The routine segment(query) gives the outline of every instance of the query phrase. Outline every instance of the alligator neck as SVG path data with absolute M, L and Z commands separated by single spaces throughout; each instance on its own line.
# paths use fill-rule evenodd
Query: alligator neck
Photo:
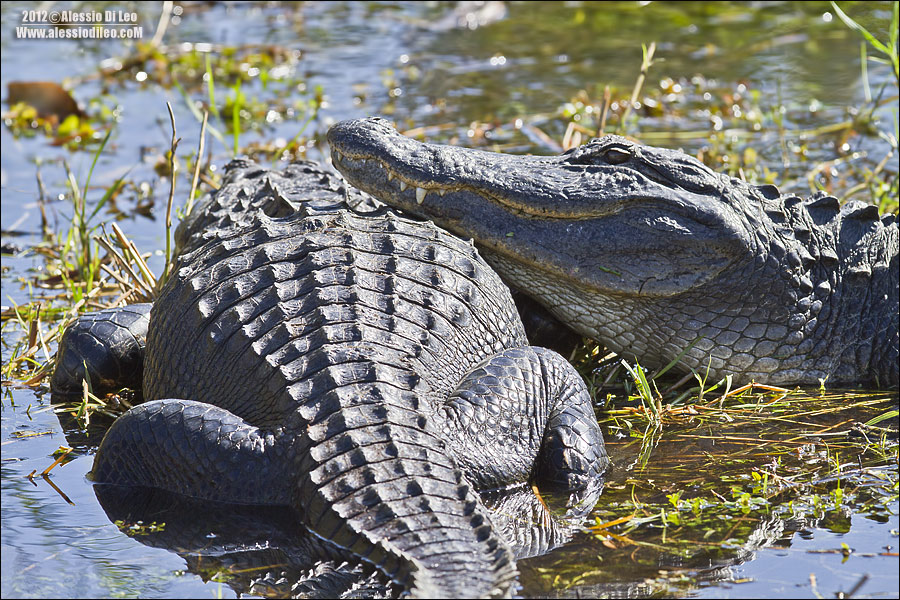
M 764 222 L 757 233 L 754 251 L 709 282 L 673 296 L 620 298 L 534 269 L 498 252 L 484 251 L 485 257 L 515 289 L 527 289 L 558 318 L 589 338 L 607 340 L 607 347 L 629 360 L 636 360 L 648 367 L 663 367 L 675 356 L 681 355 L 677 370 L 692 371 L 712 382 L 737 372 L 739 381 L 803 384 L 867 382 L 882 386 L 897 385 L 890 375 L 897 360 L 897 315 L 890 307 L 898 304 L 898 274 L 896 249 L 897 227 L 870 225 L 875 238 L 863 247 L 870 248 L 871 256 L 840 250 L 841 228 L 845 236 L 859 237 L 858 222 L 839 220 L 813 234 L 802 223 L 786 229 L 788 223 Z

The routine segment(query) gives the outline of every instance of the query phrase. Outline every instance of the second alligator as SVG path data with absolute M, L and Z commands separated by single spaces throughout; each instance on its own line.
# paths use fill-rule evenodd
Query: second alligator
M 398 133 L 383 119 L 340 122 L 328 132 L 334 163 L 350 183 L 393 206 L 424 217 L 461 236 L 473 238 L 487 260 L 510 285 L 539 301 L 567 326 L 646 366 L 663 366 L 680 355 L 680 368 L 718 379 L 732 373 L 737 380 L 776 384 L 865 383 L 888 387 L 898 384 L 898 225 L 894 215 L 879 216 L 877 208 L 854 201 L 840 207 L 836 199 L 820 193 L 807 200 L 779 193 L 773 185 L 757 186 L 713 172 L 698 161 L 680 152 L 638 145 L 618 136 L 607 136 L 557 156 L 517 156 L 417 142 Z

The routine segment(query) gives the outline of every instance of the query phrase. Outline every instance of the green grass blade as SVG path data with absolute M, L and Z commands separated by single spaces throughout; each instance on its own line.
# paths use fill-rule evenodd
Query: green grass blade
M 174 84 L 183 97 L 186 105 L 198 122 L 202 123 L 204 118 L 203 115 L 189 96 L 186 91 L 177 79 L 174 79 Z M 212 135 L 224 146 L 227 146 L 225 139 L 221 132 L 212 125 L 207 122 L 206 129 Z
M 109 199 L 120 187 L 122 183 L 134 167 L 132 166 L 128 171 L 115 181 L 114 184 L 107 189 L 103 196 L 94 209 L 88 219 L 89 222 L 99 211 L 102 207 Z
M 871 426 L 881 422 L 885 420 L 890 419 L 896 417 L 900 415 L 900 411 L 896 410 L 892 410 L 887 412 L 873 418 L 866 422 L 865 425 Z
M 872 96 L 868 78 L 867 60 L 866 43 L 861 41 L 860 44 L 861 78 L 861 79 L 866 102 L 871 104 L 872 100 Z
M 698 336 L 671 361 L 659 371 L 653 375 L 652 379 L 656 379 L 664 374 L 679 362 L 684 356 L 688 352 L 704 337 L 702 336 Z
M 112 133 L 112 128 L 107 133 L 94 155 L 86 180 L 82 188 L 82 201 L 81 205 L 82 209 L 81 213 L 83 218 L 86 205 L 86 197 L 94 169 Z M 86 222 L 82 223 L 86 226 Z M 96 213 L 96 210 L 92 215 Z
M 889 56 L 891 53 L 889 48 L 881 42 L 865 28 L 843 12 L 833 0 L 831 0 L 831 4 L 839 18 L 850 28 L 860 32 L 861 35 L 876 49 Z
M 899 28 L 900 30 L 900 3 L 894 1 L 893 6 L 892 21 L 890 31 L 891 40 L 890 38 L 892 52 L 897 55 L 898 47 L 898 36 L 900 36 Z
M 239 79 L 235 84 L 234 89 L 235 98 L 232 107 L 232 119 L 233 141 L 233 155 L 237 156 L 239 152 L 240 124 L 241 93 L 241 83 Z
M 876 49 L 888 57 L 892 65 L 895 77 L 900 78 L 900 57 L 898 57 L 898 51 L 896 42 L 897 36 L 896 32 L 897 26 L 897 2 L 894 3 L 894 16 L 892 20 L 891 44 L 890 47 L 881 42 L 865 28 L 843 12 L 833 0 L 831 4 L 839 18 L 850 28 L 856 30 Z
M 215 100 L 214 79 L 210 56 L 208 53 L 206 56 L 206 68 L 207 82 L 210 111 L 215 117 L 221 121 L 221 116 L 219 113 Z

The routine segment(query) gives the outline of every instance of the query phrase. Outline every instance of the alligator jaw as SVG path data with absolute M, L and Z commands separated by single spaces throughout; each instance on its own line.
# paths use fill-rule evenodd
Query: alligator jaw
M 566 204 L 566 197 L 560 194 L 558 188 L 540 181 L 523 179 L 512 186 L 509 181 L 498 178 L 495 182 L 484 174 L 499 168 L 509 176 L 514 176 L 523 159 L 537 168 L 553 159 L 542 157 L 517 157 L 437 145 L 423 144 L 401 135 L 380 118 L 338 123 L 329 133 L 333 162 L 345 174 L 357 174 L 367 187 L 378 186 L 382 195 L 391 197 L 399 203 L 422 205 L 429 194 L 445 195 L 450 192 L 469 192 L 511 210 L 542 217 L 566 216 L 575 218 L 591 216 L 580 211 L 585 207 L 572 203 Z
M 614 149 L 635 147 L 629 141 L 611 136 L 583 151 L 550 157 L 509 155 L 418 142 L 402 135 L 381 118 L 339 122 L 328 133 L 333 162 L 350 183 L 390 205 L 431 220 L 457 234 L 473 238 L 489 260 L 505 260 L 594 291 L 651 296 L 670 296 L 709 280 L 742 255 L 747 236 L 731 227 L 727 207 L 696 191 L 663 185 L 653 169 L 632 169 L 604 160 Z M 698 180 L 708 176 L 715 185 L 718 175 L 698 172 Z

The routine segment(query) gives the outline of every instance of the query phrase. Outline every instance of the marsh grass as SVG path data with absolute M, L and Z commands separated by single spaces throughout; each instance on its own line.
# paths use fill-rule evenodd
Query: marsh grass
M 68 195 L 72 203 L 72 210 L 67 231 L 62 236 L 57 236 L 45 228 L 43 242 L 33 250 L 47 259 L 46 269 L 28 283 L 32 301 L 20 306 L 13 303 L 12 307 L 0 313 L 0 322 L 5 329 L 12 322 L 29 335 L 19 340 L 12 349 L 9 360 L 4 361 L 2 373 L 5 378 L 19 379 L 22 384 L 32 387 L 40 384 L 52 369 L 52 359 L 47 346 L 60 337 L 68 320 L 80 311 L 98 307 L 98 300 L 117 291 L 100 272 L 108 266 L 100 259 L 95 233 L 102 225 L 94 221 L 100 210 L 122 185 L 127 173 L 110 185 L 89 211 L 88 193 L 95 167 L 112 134 L 111 128 L 95 151 L 83 184 L 79 184 L 68 163 L 64 162 Z M 55 295 L 35 297 L 34 288 L 57 291 Z M 39 350 L 43 351 L 44 361 L 36 360 Z
M 21 305 L 13 304 L 0 313 L 0 323 L 5 330 L 15 329 L 28 333 L 13 344 L 9 354 L 4 353 L 2 373 L 5 380 L 29 387 L 43 386 L 53 367 L 51 346 L 58 341 L 67 324 L 80 313 L 137 302 L 152 301 L 170 273 L 174 259 L 172 248 L 172 215 L 179 162 L 176 157 L 178 141 L 174 117 L 170 107 L 169 113 L 172 134 L 165 172 L 170 184 L 166 215 L 166 243 L 164 269 L 158 278 L 146 263 L 147 253 L 142 253 L 114 222 L 107 224 L 98 222 L 98 216 L 111 199 L 126 186 L 131 168 L 103 189 L 98 199 L 91 183 L 97 166 L 115 130 L 108 126 L 105 135 L 93 149 L 90 165 L 81 183 L 66 161 L 63 165 L 67 190 L 65 195 L 72 206 L 66 229 L 61 235 L 53 233 L 43 218 L 44 240 L 30 250 L 44 258 L 45 266 L 30 280 L 22 280 L 29 290 L 30 301 Z M 202 181 L 215 185 L 203 165 L 207 112 L 197 112 L 201 121 L 200 136 L 190 183 L 190 193 L 177 212 L 183 216 L 189 213 Z M 103 403 L 87 389 L 76 415 L 87 423 L 90 411 Z M 241 96 L 231 106 L 234 152 L 239 152 Z M 207 60 L 209 72 L 209 98 L 215 97 L 211 62 Z M 37 177 L 42 200 L 46 195 L 38 164 Z M 48 134 L 55 134 L 52 121 L 41 125 Z M 232 88 L 237 95 L 240 90 L 239 81 Z M 6 124 L 16 132 L 15 122 Z M 213 103 L 214 114 L 220 114 Z M 210 127 L 212 135 L 219 133 Z
M 719 400 L 667 415 L 669 425 L 659 452 L 637 480 L 629 477 L 629 467 L 620 463 L 624 485 L 647 491 L 647 495 L 634 493 L 632 504 L 642 518 L 649 518 L 662 509 L 698 514 L 709 507 L 717 506 L 747 514 L 755 510 L 766 514 L 791 509 L 793 517 L 804 511 L 822 518 L 824 510 L 840 506 L 873 484 L 884 494 L 865 500 L 868 507 L 887 515 L 890 511 L 888 503 L 897 499 L 897 473 L 892 467 L 898 457 L 895 393 L 834 392 L 818 398 L 797 390 L 786 393 L 741 393 L 719 406 Z M 619 436 L 619 432 L 630 430 L 620 414 L 610 414 L 603 422 L 620 456 L 637 455 L 636 440 Z M 890 428 L 874 429 L 868 423 L 893 418 Z M 659 490 L 646 481 L 657 481 Z M 720 492 L 723 482 L 727 495 Z M 709 448 L 719 446 L 714 453 Z
M 619 375 L 611 379 L 596 373 L 589 379 L 595 398 L 602 392 L 606 397 L 599 419 L 614 465 L 588 531 L 604 551 L 593 558 L 566 554 L 522 576 L 540 589 L 562 589 L 617 581 L 609 574 L 627 570 L 657 593 L 668 595 L 700 586 L 710 563 L 730 564 L 758 546 L 786 547 L 796 531 L 817 527 L 846 533 L 852 513 L 883 522 L 895 511 L 898 497 L 898 416 L 896 392 L 863 392 L 826 389 L 791 389 L 751 384 L 734 388 L 726 378 L 711 385 L 696 373 L 670 385 L 675 376 L 661 372 L 649 376 L 641 366 L 626 364 L 605 366 Z M 699 384 L 687 390 L 679 389 L 693 378 Z M 582 357 L 598 355 L 597 349 L 582 352 Z M 848 549 L 835 547 L 833 552 L 848 555 Z M 667 571 L 660 565 L 680 565 Z
M 834 5 L 836 13 L 861 36 L 860 69 L 864 100 L 861 104 L 846 106 L 837 119 L 838 110 L 824 111 L 815 97 L 802 105 L 786 105 L 779 88 L 774 95 L 755 88 L 750 80 L 722 84 L 699 74 L 689 78 L 673 78 L 666 73 L 665 59 L 651 42 L 622 60 L 632 60 L 637 73 L 633 86 L 622 89 L 599 82 L 576 93 L 555 112 L 518 114 L 508 121 L 487 120 L 464 125 L 452 122 L 409 127 L 405 133 L 420 139 L 486 147 L 491 150 L 518 153 L 558 153 L 606 133 L 617 133 L 647 144 L 684 149 L 713 169 L 755 184 L 777 184 L 782 191 L 808 195 L 820 189 L 845 201 L 854 199 L 877 205 L 881 212 L 898 212 L 898 124 L 897 51 L 898 9 L 894 2 L 888 40 L 878 40 Z M 891 66 L 894 77 L 873 90 L 868 75 L 871 64 Z M 875 138 L 883 141 L 878 150 L 866 150 L 866 142 Z

